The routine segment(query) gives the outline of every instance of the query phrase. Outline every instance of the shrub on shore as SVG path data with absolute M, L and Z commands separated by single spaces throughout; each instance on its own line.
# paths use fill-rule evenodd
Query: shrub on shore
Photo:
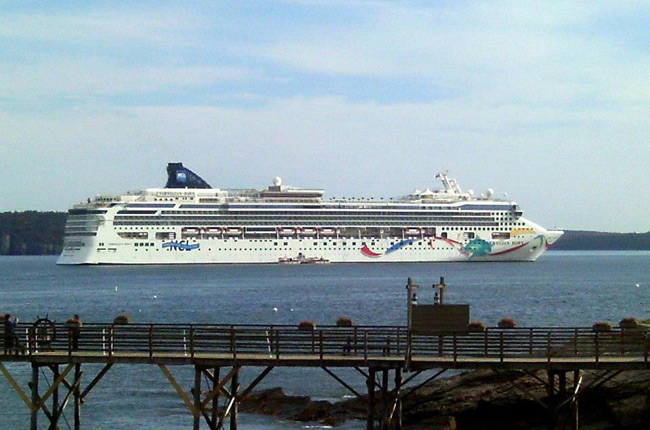
M 474 321 L 470 322 L 467 328 L 469 332 L 483 332 L 486 330 L 486 326 L 480 321 Z
M 336 322 L 336 326 L 339 327 L 351 327 L 355 325 L 353 320 L 350 318 L 341 316 L 337 318 Z
M 511 318 L 504 318 L 499 321 L 498 326 L 500 328 L 514 328 L 518 325 L 517 324 L 515 320 Z
M 302 320 L 298 325 L 298 330 L 301 331 L 313 331 L 316 329 L 316 325 L 314 322 L 307 320 Z
M 612 331 L 613 327 L 611 323 L 607 321 L 600 321 L 595 323 L 592 327 L 592 331 L 597 332 L 608 332 Z
M 130 324 L 132 321 L 131 317 L 127 314 L 121 314 L 114 318 L 113 324 L 118 325 L 123 325 Z
M 635 318 L 629 317 L 625 318 L 623 318 L 619 323 L 619 327 L 623 329 L 636 329 L 640 327 L 641 325 L 639 321 Z

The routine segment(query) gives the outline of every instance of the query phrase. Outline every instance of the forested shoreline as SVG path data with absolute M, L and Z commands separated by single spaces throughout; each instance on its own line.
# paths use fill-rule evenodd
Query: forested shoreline
M 25 211 L 23 212 L 0 212 L 0 255 L 55 255 L 60 253 L 62 249 L 64 230 L 67 212 L 49 212 Z
M 63 212 L 50 212 L 25 211 L 21 212 L 0 212 L 0 255 L 55 255 L 60 253 L 62 249 L 65 222 L 67 214 Z M 650 231 L 645 233 L 618 233 L 572 230 L 568 230 L 562 238 L 553 246 L 551 250 L 650 250 Z

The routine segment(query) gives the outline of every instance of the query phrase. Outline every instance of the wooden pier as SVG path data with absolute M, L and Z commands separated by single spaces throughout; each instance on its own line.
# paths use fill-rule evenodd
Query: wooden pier
M 581 380 L 582 371 L 591 369 L 600 370 L 597 384 L 620 372 L 650 369 L 648 333 L 644 330 L 618 329 L 600 332 L 587 328 L 534 327 L 524 328 L 488 328 L 478 331 L 460 331 L 419 334 L 404 326 L 361 326 L 349 327 L 325 326 L 303 331 L 294 326 L 274 325 L 86 324 L 77 329 L 59 323 L 45 327 L 22 323 L 16 329 L 22 349 L 0 352 L 0 370 L 31 412 L 30 430 L 38 430 L 39 417 L 45 417 L 48 428 L 57 429 L 64 410 L 72 403 L 74 411 L 74 429 L 81 429 L 81 405 L 89 393 L 112 367 L 118 365 L 145 364 L 157 366 L 187 407 L 196 430 L 204 423 L 212 430 L 224 428 L 226 424 L 233 430 L 238 427 L 238 407 L 274 367 L 309 367 L 322 369 L 357 396 L 361 396 L 349 383 L 335 373 L 337 368 L 353 368 L 366 380 L 368 409 L 367 429 L 401 429 L 402 398 L 422 385 L 411 385 L 415 376 L 431 372 L 430 381 L 449 369 L 518 369 L 531 373 L 543 370 L 548 377 L 536 379 L 547 387 L 549 416 L 553 417 L 570 406 L 578 429 L 578 396 L 591 385 Z M 32 375 L 28 388 L 21 388 L 5 366 L 8 361 L 31 365 Z M 195 374 L 193 387 L 181 387 L 170 369 L 174 366 L 193 366 Z M 239 375 L 241 368 L 254 366 L 264 368 L 249 386 L 241 387 Z M 53 381 L 47 389 L 39 383 L 40 370 L 52 371 Z M 86 375 L 82 366 L 89 363 L 102 364 L 103 368 L 94 376 Z M 205 377 L 209 387 L 201 386 Z

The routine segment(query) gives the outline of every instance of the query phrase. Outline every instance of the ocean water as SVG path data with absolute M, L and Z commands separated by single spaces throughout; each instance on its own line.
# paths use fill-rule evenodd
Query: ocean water
M 470 303 L 471 318 L 493 326 L 503 317 L 513 317 L 520 326 L 589 326 L 597 321 L 608 320 L 614 323 L 625 317 L 650 318 L 650 252 L 551 252 L 545 254 L 535 263 L 460 263 L 281 265 L 119 266 L 79 267 L 55 266 L 55 257 L 0 257 L 0 313 L 10 313 L 25 322 L 47 315 L 51 320 L 64 321 L 77 312 L 85 322 L 111 322 L 116 315 L 126 312 L 138 323 L 230 323 L 296 324 L 305 318 L 322 325 L 333 324 L 339 316 L 351 317 L 359 325 L 406 325 L 406 284 L 408 276 L 421 287 L 419 294 L 421 303 L 433 300 L 433 285 L 444 275 L 447 286 L 445 302 Z M 82 428 L 89 430 L 188 430 L 192 428 L 191 414 L 157 367 L 143 365 L 113 367 L 89 395 L 82 409 Z M 311 396 L 318 399 L 339 400 L 349 393 L 320 369 L 276 369 L 260 385 L 260 389 L 281 386 L 290 394 Z M 29 429 L 29 411 L 6 380 L 0 376 L 0 429 Z M 240 428 L 263 430 L 318 428 L 318 424 L 289 422 L 251 414 L 240 414 Z M 31 368 L 25 364 L 8 364 L 7 368 L 26 390 Z M 180 367 L 171 370 L 187 390 L 192 386 L 193 369 Z M 356 372 L 338 370 L 339 374 L 361 391 L 366 384 Z M 243 385 L 255 378 L 261 369 L 245 368 L 242 377 Z M 102 367 L 84 366 L 86 384 Z M 342 429 L 362 429 L 366 423 L 352 421 L 342 425 Z M 72 427 L 72 410 L 70 405 L 61 428 Z M 40 427 L 45 428 L 46 417 L 40 416 Z M 41 378 L 41 393 L 49 383 Z

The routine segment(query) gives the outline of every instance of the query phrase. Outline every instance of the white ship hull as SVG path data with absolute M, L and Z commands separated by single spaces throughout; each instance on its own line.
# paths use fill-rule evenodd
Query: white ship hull
M 355 238 L 292 238 L 282 237 L 270 239 L 217 238 L 209 239 L 189 239 L 177 241 L 164 240 L 141 242 L 144 246 L 135 247 L 133 243 L 122 240 L 115 234 L 99 235 L 82 247 L 66 248 L 58 260 L 58 264 L 239 264 L 247 263 L 274 264 L 284 259 L 303 255 L 310 258 L 322 258 L 333 263 L 429 262 L 535 261 L 545 250 L 561 236 L 562 232 L 546 231 L 538 233 L 529 234 L 507 240 L 492 242 L 489 254 L 477 254 L 466 250 L 468 241 L 430 237 L 412 238 L 361 239 Z

